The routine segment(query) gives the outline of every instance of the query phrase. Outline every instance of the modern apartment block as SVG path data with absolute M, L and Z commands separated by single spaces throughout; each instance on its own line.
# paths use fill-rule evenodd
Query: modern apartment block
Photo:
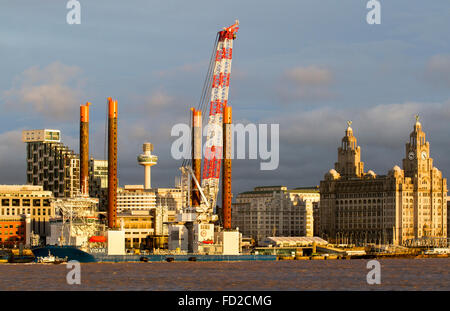
M 53 203 L 53 196 L 51 191 L 44 191 L 42 186 L 18 185 L 0 185 L 0 218 L 5 222 L 10 218 L 10 222 L 21 222 L 29 217 L 30 222 L 29 224 L 31 232 L 40 236 L 41 239 L 45 240 L 45 237 L 50 234 L 49 223 L 50 218 L 55 217 L 55 209 Z M 18 230 L 9 230 L 13 236 L 16 235 L 22 237 L 21 230 L 26 229 L 25 227 Z M 24 220 L 18 220 L 19 217 Z M 3 235 L 3 240 L 6 238 Z
M 361 151 L 349 122 L 346 132 L 338 151 L 338 161 L 335 165 L 335 169 L 330 170 L 320 184 L 320 218 L 321 234 L 323 238 L 340 243 L 364 244 L 369 243 L 396 244 L 406 244 L 415 239 L 428 238 L 434 238 L 443 239 L 447 237 L 447 180 L 442 176 L 442 172 L 433 166 L 433 160 L 430 156 L 430 146 L 423 131 L 418 117 L 405 148 L 405 157 L 403 161 L 403 169 L 396 165 L 385 175 L 377 175 L 372 171 L 364 172 L 364 164 L 361 160 Z
M 237 227 L 244 237 L 255 239 L 257 241 L 261 241 L 268 237 L 279 236 L 287 237 L 292 236 L 313 236 L 313 204 L 319 202 L 320 196 L 318 189 L 313 187 L 309 188 L 300 188 L 289 190 L 284 186 L 270 186 L 268 187 L 257 187 L 252 191 L 244 192 L 237 195 L 236 200 L 232 207 L 232 227 Z
M 27 147 L 27 184 L 32 185 L 42 185 L 44 190 L 52 192 L 55 197 L 72 197 L 79 193 L 80 187 L 79 156 L 66 146 L 60 142 L 60 130 L 43 129 L 41 130 L 26 130 L 22 132 L 22 141 L 26 143 Z

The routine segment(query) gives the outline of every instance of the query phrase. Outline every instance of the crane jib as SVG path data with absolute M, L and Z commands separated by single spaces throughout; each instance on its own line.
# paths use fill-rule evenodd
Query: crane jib
M 236 39 L 236 34 L 239 28 L 239 23 L 237 20 L 234 25 L 224 29 L 218 33 L 218 37 L 214 60 L 214 68 L 211 72 L 212 76 L 209 81 L 211 89 L 210 104 L 210 109 L 207 127 L 207 140 L 205 146 L 205 156 L 203 166 L 202 186 L 206 191 L 209 197 L 210 202 L 214 207 L 219 188 L 219 182 L 223 148 L 223 138 L 222 134 L 223 116 L 224 109 L 228 103 L 228 98 L 233 50 L 233 40 Z

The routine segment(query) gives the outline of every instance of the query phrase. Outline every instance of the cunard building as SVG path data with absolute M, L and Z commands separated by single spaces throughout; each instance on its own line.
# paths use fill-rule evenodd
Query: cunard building
M 430 238 L 447 238 L 447 181 L 439 170 L 433 166 L 433 160 L 430 156 L 430 146 L 422 129 L 422 125 L 416 116 L 416 122 L 405 149 L 405 157 L 402 162 L 403 169 L 396 165 L 385 175 L 377 175 L 371 170 L 364 172 L 364 164 L 361 160 L 361 150 L 353 133 L 350 121 L 338 151 L 338 161 L 333 169 L 328 172 L 320 184 L 320 228 L 321 236 L 332 242 L 361 244 L 372 243 L 406 245 L 413 239 Z

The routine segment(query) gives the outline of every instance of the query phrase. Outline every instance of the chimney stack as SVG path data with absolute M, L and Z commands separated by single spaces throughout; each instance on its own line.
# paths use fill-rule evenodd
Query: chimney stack
M 202 114 L 201 110 L 196 110 L 195 108 L 191 108 L 192 112 L 192 159 L 192 169 L 197 180 L 201 186 L 201 170 L 202 148 Z M 195 183 L 193 179 L 191 188 L 192 190 L 192 206 L 196 207 L 200 206 L 201 201 L 200 196 L 200 192 Z
M 227 230 L 231 229 L 231 204 L 232 200 L 231 185 L 232 177 L 231 179 L 232 170 L 231 149 L 232 133 L 231 129 L 232 117 L 232 108 L 228 106 L 224 106 L 223 125 L 223 159 L 222 182 L 222 202 L 223 224 L 223 228 Z
M 89 107 L 90 103 L 88 101 L 85 105 L 81 105 L 80 108 L 80 143 L 79 141 L 80 147 L 80 188 L 81 194 L 86 195 L 89 193 L 88 178 L 89 180 Z
M 118 110 L 117 101 L 113 101 L 109 96 L 108 101 L 108 202 L 107 211 L 108 227 L 111 229 L 117 228 L 117 120 Z

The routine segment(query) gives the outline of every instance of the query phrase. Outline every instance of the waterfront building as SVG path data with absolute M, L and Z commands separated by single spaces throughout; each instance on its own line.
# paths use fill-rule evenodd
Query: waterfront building
M 15 246 L 17 247 L 20 242 L 26 247 L 30 246 L 31 232 L 30 219 L 30 215 L 22 214 L 23 215 L 11 216 L 0 216 L 0 247 L 10 247 Z
M 318 202 L 313 202 L 313 236 L 320 236 L 320 201 Z
M 289 190 L 284 186 L 268 186 L 266 187 L 257 187 L 252 191 L 244 192 L 237 195 L 236 200 L 232 207 L 232 226 L 239 229 L 243 237 L 255 239 L 257 242 L 271 236 L 304 236 L 313 237 L 313 204 L 319 202 L 320 196 L 318 189 L 316 187 L 304 188 L 298 188 Z
M 338 243 L 364 244 L 368 243 L 399 244 L 406 244 L 408 240 L 426 237 L 435 238 L 447 238 L 447 181 L 439 170 L 433 166 L 433 160 L 430 156 L 430 145 L 417 117 L 409 141 L 406 145 L 402 170 L 399 166 L 395 166 L 385 175 L 378 175 L 371 170 L 364 172 L 364 164 L 361 160 L 361 151 L 349 122 L 340 146 L 338 150 L 338 160 L 335 164 L 335 168 L 329 171 L 320 184 L 320 227 L 321 235 L 324 239 Z
M 125 230 L 125 242 L 126 248 L 140 248 L 146 240 L 148 236 L 153 236 L 155 233 L 156 196 L 153 190 L 148 191 L 144 189 L 143 185 L 125 185 L 124 187 L 118 189 L 117 202 L 118 221 Z
M 51 217 L 54 217 L 55 213 L 53 202 L 53 196 L 51 191 L 44 191 L 42 186 L 20 185 L 0 185 L 0 198 L 1 202 L 0 209 L 0 217 L 6 221 L 9 217 L 13 223 L 7 225 L 22 226 L 22 221 L 27 219 L 29 217 L 30 232 L 39 235 L 41 239 L 45 240 L 45 238 L 49 233 L 49 221 Z M 25 239 L 27 238 L 26 231 L 22 231 L 23 227 L 21 230 L 11 231 L 14 236 L 16 231 L 21 232 L 23 233 L 16 233 L 20 239 L 25 232 Z M 11 233 L 8 229 L 3 232 L 7 231 Z M 3 242 L 5 238 L 3 235 Z
M 447 196 L 447 238 L 449 238 L 450 236 L 450 225 L 449 227 L 450 221 L 450 196 Z
M 155 232 L 155 209 L 151 210 L 126 210 L 118 213 L 118 220 L 122 227 L 125 232 L 125 247 L 129 249 L 133 248 L 138 249 L 144 246 L 148 236 L 153 236 Z
M 270 247 L 298 247 L 311 246 L 315 243 L 317 245 L 328 245 L 327 241 L 326 241 L 319 237 L 268 237 L 259 243 L 261 246 Z
M 126 238 L 126 247 L 138 248 L 149 239 L 156 239 L 163 242 L 153 243 L 159 245 L 164 244 L 168 236 L 168 222 L 175 221 L 177 210 L 181 210 L 183 196 L 180 188 L 161 188 L 145 189 L 145 185 L 126 185 L 122 188 L 119 187 L 117 208 L 119 221 L 123 218 Z
M 26 143 L 27 147 L 27 184 L 32 185 L 39 185 L 43 186 L 43 190 L 51 191 L 55 197 L 72 197 L 78 193 L 80 188 L 79 156 L 76 154 L 60 141 L 60 130 L 43 129 L 41 130 L 26 130 L 22 132 L 22 141 Z
M 183 195 L 181 187 L 176 187 L 174 188 L 156 188 L 154 189 L 156 197 L 156 206 L 162 210 L 167 211 L 167 218 L 165 218 L 163 222 L 171 222 L 176 221 L 176 216 L 177 212 L 183 208 Z M 166 235 L 169 233 L 167 227 L 165 225 L 163 234 Z

